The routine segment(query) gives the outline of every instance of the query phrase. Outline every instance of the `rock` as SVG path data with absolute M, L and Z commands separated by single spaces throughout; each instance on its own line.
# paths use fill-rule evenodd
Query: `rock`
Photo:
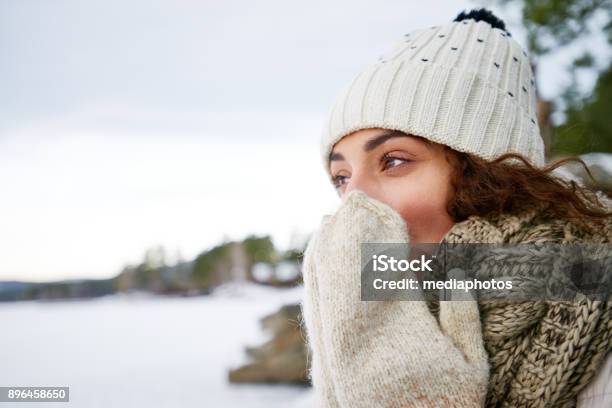
M 305 334 L 301 325 L 301 312 L 299 304 L 284 305 L 276 312 L 261 319 L 263 329 L 272 333 L 272 339 L 257 347 L 247 347 L 246 352 L 252 361 L 240 367 L 229 370 L 229 381 L 233 383 L 295 383 L 308 384 L 307 373 L 307 354 L 305 340 Z

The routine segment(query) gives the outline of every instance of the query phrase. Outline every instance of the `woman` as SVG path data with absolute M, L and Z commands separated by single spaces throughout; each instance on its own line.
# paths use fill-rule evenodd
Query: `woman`
M 612 237 L 612 215 L 608 200 L 552 174 L 563 161 L 545 167 L 544 150 L 536 120 L 534 79 L 527 56 L 497 17 L 483 9 L 460 14 L 453 22 L 409 33 L 376 63 L 368 66 L 354 78 L 335 101 L 321 144 L 323 163 L 343 202 L 335 213 L 325 217 L 306 248 L 303 266 L 305 296 L 302 307 L 312 365 L 310 374 L 319 406 L 334 407 L 571 407 L 609 407 L 612 394 L 612 342 L 611 303 L 588 299 L 577 302 L 534 301 L 510 304 L 472 300 L 435 302 L 407 301 L 362 302 L 360 296 L 360 244 L 366 242 L 408 243 L 573 244 L 589 243 L 610 244 Z

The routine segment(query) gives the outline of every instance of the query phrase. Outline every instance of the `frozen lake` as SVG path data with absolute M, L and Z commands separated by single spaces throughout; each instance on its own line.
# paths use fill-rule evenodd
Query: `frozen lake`
M 260 328 L 258 319 L 286 303 L 301 300 L 302 287 L 287 290 L 247 286 L 231 286 L 210 296 L 186 298 L 163 298 L 146 295 L 116 295 L 81 301 L 0 303 L 0 386 L 70 386 L 70 403 L 18 403 L 19 407 L 127 407 L 289 407 L 304 408 L 312 405 L 312 393 L 309 387 L 282 385 L 256 385 L 228 384 L 227 370 L 246 361 L 244 345 L 258 345 L 267 338 Z M 0 407 L 9 405 L 1 402 Z

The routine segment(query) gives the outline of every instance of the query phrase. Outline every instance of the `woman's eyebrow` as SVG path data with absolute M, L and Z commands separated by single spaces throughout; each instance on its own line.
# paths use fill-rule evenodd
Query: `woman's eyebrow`
M 381 134 L 370 139 L 365 143 L 364 148 L 364 152 L 368 152 L 374 149 L 388 140 L 392 138 L 399 137 L 410 137 L 410 135 L 400 131 L 393 131 Z
M 344 160 L 344 156 L 342 154 L 338 153 L 332 153 L 330 156 L 330 162 L 333 161 L 339 161 Z
M 364 151 L 368 152 L 374 149 L 388 140 L 392 138 L 399 137 L 410 137 L 410 135 L 400 131 L 392 131 L 390 132 L 384 133 L 376 136 L 370 139 L 365 143 L 364 147 Z M 340 153 L 330 153 L 330 161 L 338 161 L 345 160 L 344 156 Z

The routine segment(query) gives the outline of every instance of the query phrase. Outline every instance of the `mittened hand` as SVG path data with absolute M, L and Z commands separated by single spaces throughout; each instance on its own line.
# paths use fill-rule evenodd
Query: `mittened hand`
M 325 406 L 358 407 L 450 406 L 474 407 L 483 405 L 488 381 L 488 362 L 482 339 L 478 308 L 475 301 L 441 301 L 439 325 L 424 301 L 361 301 L 361 243 L 409 243 L 408 227 L 398 213 L 385 204 L 369 197 L 361 191 L 352 191 L 334 215 L 324 217 L 320 226 L 311 239 L 304 254 L 303 273 L 305 292 L 303 311 L 309 345 L 312 350 L 312 380 L 319 403 Z
M 407 225 L 398 213 L 386 204 L 371 198 L 361 191 L 355 190 L 348 194 L 345 200 L 334 214 L 325 216 L 317 233 L 315 256 L 317 264 L 322 272 L 318 274 L 319 284 L 319 295 L 328 296 L 328 300 L 335 298 L 338 302 L 334 302 L 334 307 L 342 307 L 341 302 L 360 303 L 361 267 L 361 243 L 408 243 L 409 238 Z M 348 297 L 339 299 L 336 295 L 338 289 Z M 324 272 L 326 269 L 334 270 L 334 274 Z
M 359 320 L 350 321 L 356 317 L 354 306 L 368 307 L 360 301 L 360 242 L 388 242 L 408 242 L 408 232 L 405 223 L 395 211 L 386 205 L 370 198 L 363 192 L 353 190 L 333 215 L 325 215 L 319 227 L 311 238 L 304 253 L 304 259 L 302 267 L 304 286 L 304 300 L 302 304 L 302 314 L 307 335 L 306 339 L 310 350 L 311 370 L 309 374 L 315 391 L 316 407 L 340 407 L 349 406 L 345 397 L 340 404 L 339 394 L 343 394 L 346 385 L 341 382 L 335 387 L 334 380 L 340 374 L 336 363 L 345 351 L 330 343 L 329 331 L 348 322 L 346 333 L 357 329 L 353 325 L 363 325 L 368 323 L 362 316 Z M 333 376 L 330 365 L 334 366 Z M 381 241 L 377 241 L 379 237 L 384 237 Z M 357 337 L 361 333 L 352 333 Z

